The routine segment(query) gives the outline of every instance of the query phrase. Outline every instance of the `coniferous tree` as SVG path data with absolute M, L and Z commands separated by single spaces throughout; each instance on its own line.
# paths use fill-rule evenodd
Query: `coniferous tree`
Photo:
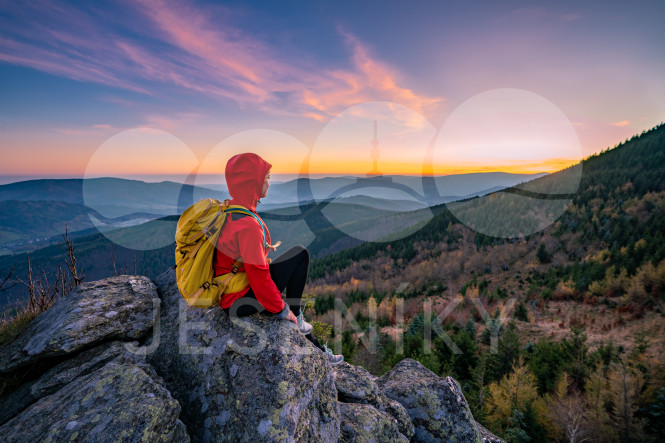
M 541 264 L 544 264 L 551 263 L 552 259 L 552 256 L 547 250 L 544 243 L 541 243 L 540 246 L 537 251 L 537 257 Z
M 515 309 L 514 316 L 516 319 L 522 321 L 527 322 L 529 321 L 528 316 L 528 311 L 526 306 L 524 302 L 520 301 L 517 305 Z

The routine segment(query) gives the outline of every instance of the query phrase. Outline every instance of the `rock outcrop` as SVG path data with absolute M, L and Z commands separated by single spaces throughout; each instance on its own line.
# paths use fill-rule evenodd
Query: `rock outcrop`
M 175 271 L 170 271 L 158 277 L 157 283 L 163 302 L 160 343 L 149 359 L 163 376 L 170 391 L 180 402 L 183 408 L 182 419 L 186 424 L 193 439 L 199 441 L 337 441 L 340 427 L 337 395 L 332 370 L 323 353 L 308 341 L 291 322 L 256 315 L 248 318 L 230 320 L 224 311 L 218 308 L 206 309 L 188 309 L 175 284 Z
M 379 411 L 387 414 L 395 423 L 400 433 L 408 440 L 414 435 L 414 427 L 411 419 L 406 410 L 400 403 L 385 396 L 379 389 L 371 374 L 362 367 L 354 366 L 344 362 L 335 368 L 335 381 L 340 402 L 350 403 L 367 404 Z M 347 417 L 351 414 L 347 413 Z
M 415 440 L 420 441 L 444 441 L 451 440 L 450 436 L 455 436 L 456 441 L 475 442 L 481 442 L 482 438 L 465 398 L 458 383 L 450 377 L 440 377 L 435 374 L 413 359 L 405 359 L 395 365 L 388 373 L 377 379 L 377 384 L 386 396 L 397 401 L 406 408 L 415 428 Z
M 342 415 L 342 421 L 340 441 L 345 442 L 369 442 L 374 441 L 378 442 L 403 443 L 409 442 L 409 439 L 399 432 L 395 420 L 388 415 L 367 404 L 347 403 L 340 403 L 340 408 Z
M 148 278 L 123 276 L 83 285 L 35 319 L 15 341 L 0 350 L 3 377 L 10 378 L 35 365 L 43 366 L 54 365 L 39 377 L 20 386 L 10 394 L 0 397 L 0 440 L 9 442 L 40 441 L 189 441 L 185 425 L 178 419 L 182 408 L 165 387 L 161 378 L 137 351 L 139 343 L 114 340 L 142 338 L 152 326 L 153 300 L 159 302 L 153 283 Z
M 2 350 L 2 358 L 0 362 L 0 373 L 7 373 L 48 357 L 71 354 L 104 340 L 115 338 L 132 340 L 142 337 L 152 328 L 153 320 L 154 302 L 159 303 L 154 284 L 147 277 L 123 276 L 82 284 L 76 291 L 61 299 L 51 307 L 32 321 L 25 332 Z
M 173 269 L 156 278 L 156 285 L 145 277 L 121 276 L 85 284 L 35 319 L 13 342 L 0 349 L 0 381 L 24 379 L 0 397 L 0 441 L 220 441 L 403 442 L 412 441 L 501 442 L 474 420 L 457 382 L 449 377 L 438 377 L 414 360 L 405 359 L 379 379 L 362 368 L 345 363 L 332 368 L 322 352 L 313 345 L 289 322 L 259 315 L 231 320 L 221 309 L 189 309 L 177 290 Z

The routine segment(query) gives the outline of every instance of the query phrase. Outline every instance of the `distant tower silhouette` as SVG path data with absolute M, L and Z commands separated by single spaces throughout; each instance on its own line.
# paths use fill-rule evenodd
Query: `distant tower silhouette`
M 379 142 L 377 136 L 377 120 L 374 120 L 374 138 L 371 143 L 373 148 L 370 151 L 370 155 L 373 160 L 373 170 L 367 173 L 367 177 L 373 177 L 382 176 L 383 174 L 377 170 L 377 166 L 380 150 L 379 152 L 378 146 Z

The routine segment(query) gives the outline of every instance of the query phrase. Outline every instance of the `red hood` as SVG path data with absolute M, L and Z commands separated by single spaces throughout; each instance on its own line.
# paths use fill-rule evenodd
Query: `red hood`
M 233 156 L 227 163 L 225 173 L 226 180 L 230 195 L 233 199 L 231 203 L 243 206 L 255 211 L 262 191 L 265 178 L 272 165 L 267 162 L 255 153 L 244 153 Z

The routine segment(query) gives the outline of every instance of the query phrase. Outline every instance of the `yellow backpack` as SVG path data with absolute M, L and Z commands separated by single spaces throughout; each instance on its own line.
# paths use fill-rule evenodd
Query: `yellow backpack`
M 228 199 L 223 202 L 217 199 L 207 198 L 199 201 L 184 211 L 178 221 L 175 237 L 176 245 L 175 255 L 176 265 L 176 281 L 181 294 L 190 306 L 205 308 L 218 304 L 221 294 L 226 293 L 238 292 L 248 285 L 248 280 L 245 272 L 237 272 L 243 260 L 240 256 L 234 264 L 232 272 L 214 277 L 213 261 L 222 227 L 229 212 L 246 214 L 258 219 L 251 211 L 244 207 L 230 204 Z

